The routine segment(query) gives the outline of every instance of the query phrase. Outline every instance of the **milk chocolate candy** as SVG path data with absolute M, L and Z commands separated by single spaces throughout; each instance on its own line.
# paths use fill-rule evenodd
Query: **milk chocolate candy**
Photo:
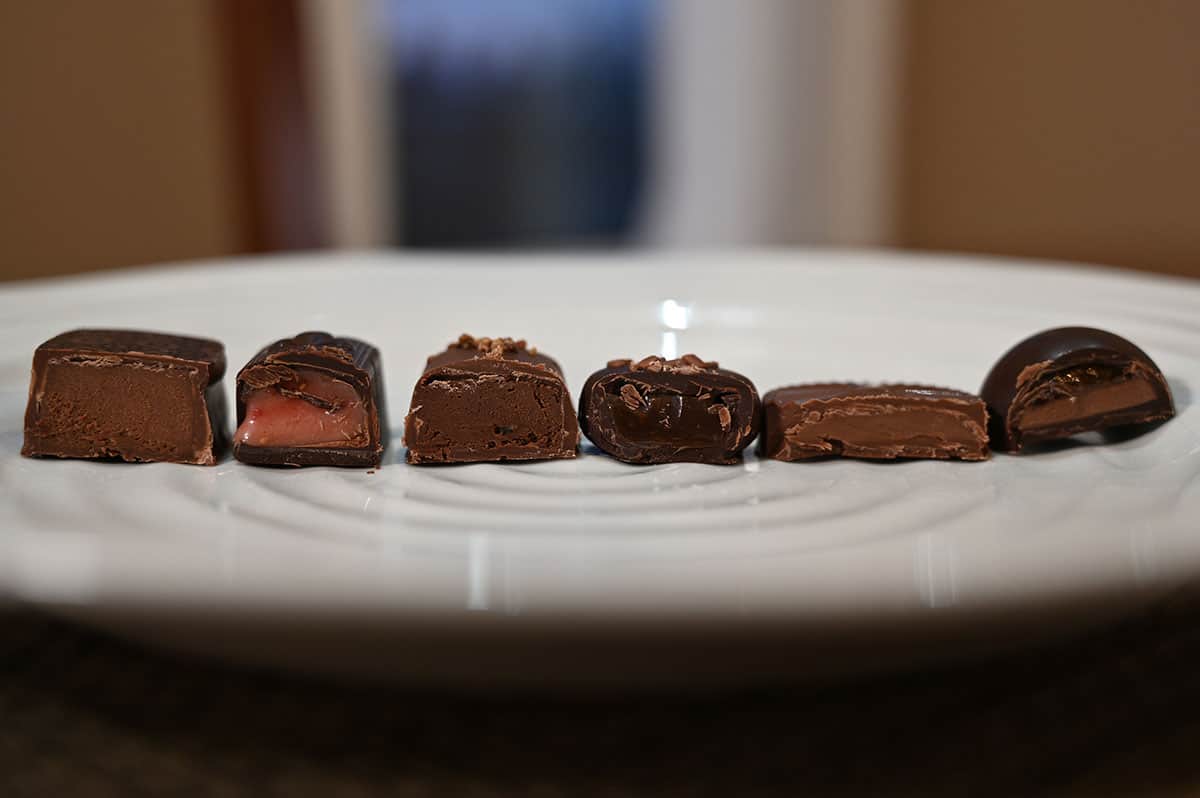
M 764 430 L 759 452 L 764 456 L 786 461 L 835 456 L 874 459 L 918 458 L 976 460 L 988 459 L 987 415 L 983 400 L 971 394 L 946 388 L 901 384 L 869 385 L 846 383 L 794 385 L 770 391 L 764 398 Z
M 575 458 L 579 441 L 578 425 L 563 374 L 557 362 L 520 341 L 507 338 L 474 338 L 465 334 L 443 352 L 431 356 L 413 391 L 411 407 L 404 424 L 408 463 L 425 464 Z
M 681 462 L 728 464 L 739 462 L 743 451 L 758 434 L 761 418 L 761 405 L 755 386 L 745 377 L 689 354 L 671 361 L 653 355 L 638 361 L 614 360 L 587 380 L 580 398 L 580 425 L 585 435 L 601 450 L 624 462 L 638 464 Z
M 380 353 L 374 346 L 354 338 L 336 337 L 324 332 L 307 332 L 269 345 L 253 357 L 237 374 L 237 413 L 239 425 L 234 436 L 234 456 L 239 460 L 252 465 L 376 467 L 380 465 L 389 437 Z
M 225 397 L 221 381 L 226 365 L 223 345 L 213 340 L 134 330 L 82 329 L 58 335 L 39 346 L 34 354 L 30 389 L 25 417 L 22 455 L 70 458 L 119 459 L 132 462 L 158 461 L 214 465 L 227 438 Z
M 1018 453 L 1028 446 L 1092 431 L 1164 420 L 1174 416 L 1172 397 L 1165 378 L 1151 358 L 1133 343 L 1113 333 L 1086 327 L 1062 327 L 1041 332 L 1018 343 L 998 360 L 984 381 L 981 394 L 991 412 L 990 435 L 992 448 Z

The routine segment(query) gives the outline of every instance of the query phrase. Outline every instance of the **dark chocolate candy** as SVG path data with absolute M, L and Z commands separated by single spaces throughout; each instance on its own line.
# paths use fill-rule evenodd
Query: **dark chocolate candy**
M 914 385 L 870 385 L 836 383 L 789 386 L 770 391 L 764 398 L 764 428 L 759 451 L 764 456 L 786 461 L 834 456 L 876 459 L 916 458 L 982 460 L 988 458 L 986 409 L 980 397 L 951 389 Z
M 653 355 L 635 363 L 630 360 L 615 360 L 589 377 L 580 397 L 580 425 L 585 435 L 600 449 L 623 462 L 642 464 L 685 462 L 728 464 L 739 462 L 742 452 L 759 432 L 762 407 L 755 386 L 745 377 L 689 354 L 671 361 Z
M 443 352 L 431 356 L 413 391 L 411 407 L 405 423 L 405 440 L 408 462 L 416 464 L 549 459 L 576 457 L 579 431 L 569 393 L 560 366 L 552 359 L 511 339 L 474 338 L 465 334 Z
M 1171 395 L 1163 374 L 1147 354 L 1126 339 L 1106 331 L 1083 327 L 1062 327 L 1038 333 L 1015 345 L 996 362 L 980 390 L 991 414 L 990 431 L 992 448 L 1018 452 L 1025 446 L 1107 428 L 1163 420 L 1175 415 Z
M 227 440 L 225 395 L 220 381 L 225 371 L 224 346 L 213 340 L 142 331 L 83 329 L 62 334 L 40 345 L 34 353 L 31 383 L 25 418 L 24 456 L 118 459 L 136 462 L 159 461 L 213 465 Z
M 389 438 L 382 368 L 378 349 L 358 339 L 332 336 L 324 332 L 308 332 L 270 344 L 253 357 L 237 375 L 237 412 L 239 426 L 234 437 L 234 455 L 240 461 L 254 465 L 374 467 L 380 465 Z

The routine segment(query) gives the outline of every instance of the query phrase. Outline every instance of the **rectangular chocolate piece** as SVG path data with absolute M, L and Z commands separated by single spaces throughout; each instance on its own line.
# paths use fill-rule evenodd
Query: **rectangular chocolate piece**
M 654 355 L 636 362 L 616 359 L 588 379 L 580 397 L 580 424 L 583 432 L 599 449 L 624 462 L 636 464 L 691 462 L 714 464 L 732 464 L 741 461 L 742 452 L 758 434 L 761 418 L 761 405 L 755 386 L 744 376 L 690 354 L 671 361 Z
M 421 464 L 575 458 L 579 441 L 578 424 L 562 371 L 556 361 L 510 338 L 474 338 L 465 334 L 444 352 L 432 355 L 414 389 L 411 407 L 404 426 L 408 463 Z
M 389 438 L 380 352 L 374 346 L 354 338 L 336 337 L 324 332 L 307 332 L 271 344 L 254 356 L 237 374 L 237 412 L 239 425 L 234 437 L 234 455 L 238 460 L 253 465 L 379 467 Z
M 919 458 L 976 460 L 987 460 L 987 412 L 983 401 L 975 395 L 944 388 L 913 385 L 866 385 L 840 383 L 799 385 L 775 389 L 764 396 L 764 422 L 759 454 L 786 461 L 835 456 L 876 459 Z
M 213 465 L 227 439 L 225 397 L 221 381 L 226 366 L 223 344 L 213 340 L 134 330 L 82 329 L 64 333 L 41 344 L 34 353 L 30 390 L 25 417 L 23 455 L 71 458 L 118 459 L 133 462 L 158 461 Z

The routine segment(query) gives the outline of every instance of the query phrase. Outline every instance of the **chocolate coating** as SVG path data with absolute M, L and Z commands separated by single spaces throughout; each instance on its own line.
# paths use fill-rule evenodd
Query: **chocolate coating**
M 219 342 L 208 339 L 132 330 L 82 329 L 61 334 L 40 345 L 34 353 L 31 382 L 25 417 L 23 455 L 99 459 L 120 459 L 132 462 L 158 461 L 213 465 L 227 440 L 225 395 L 220 382 L 226 367 L 224 348 Z
M 673 361 L 652 355 L 636 363 L 629 360 L 613 361 L 589 377 L 580 396 L 580 428 L 599 449 L 626 463 L 649 464 L 676 462 L 731 464 L 740 461 L 743 451 L 757 436 L 761 421 L 761 405 L 755 386 L 745 377 L 689 354 Z
M 372 467 L 380 466 L 389 438 L 381 358 L 378 348 L 359 339 L 333 336 L 325 332 L 305 332 L 290 338 L 281 339 L 260 350 L 237 374 L 237 421 L 240 426 L 245 417 L 247 397 L 254 391 L 275 390 L 322 407 L 322 399 L 291 388 L 297 378 L 297 370 L 314 372 L 352 387 L 365 414 L 364 436 L 358 439 L 346 440 L 344 445 L 256 446 L 234 440 L 234 456 L 240 461 L 254 465 Z
M 973 460 L 987 460 L 987 413 L 982 399 L 971 394 L 939 387 L 900 384 L 866 385 L 847 383 L 793 385 L 770 391 L 764 398 L 764 421 L 760 455 L 786 461 L 835 456 L 875 459 L 919 458 Z
M 1017 453 L 1028 445 L 1114 427 L 1163 420 L 1174 416 L 1173 401 L 1165 378 L 1151 358 L 1131 341 L 1106 331 L 1087 327 L 1061 327 L 1040 332 L 1016 344 L 997 361 L 986 378 L 980 392 L 991 413 L 990 434 L 992 447 Z
M 405 442 L 409 464 L 457 463 L 572 458 L 577 454 L 579 430 L 571 400 L 560 366 L 551 358 L 509 338 L 474 338 L 465 334 L 444 351 L 428 358 L 425 370 L 415 385 L 409 412 L 405 421 Z

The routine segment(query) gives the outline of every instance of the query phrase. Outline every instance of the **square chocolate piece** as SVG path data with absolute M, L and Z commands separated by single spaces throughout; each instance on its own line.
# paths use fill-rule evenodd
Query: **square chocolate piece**
M 414 389 L 411 405 L 405 424 L 405 441 L 408 462 L 416 464 L 528 460 L 576 457 L 579 440 L 578 424 L 562 371 L 557 362 L 520 341 L 504 338 L 474 338 L 465 334 L 444 352 L 431 356 Z
M 70 458 L 119 459 L 132 462 L 158 461 L 213 465 L 227 440 L 225 397 L 221 381 L 226 366 L 223 344 L 213 340 L 142 331 L 83 329 L 64 333 L 41 344 L 34 353 L 31 383 L 25 418 L 23 455 Z
M 786 461 L 835 456 L 875 459 L 917 458 L 979 460 L 988 459 L 987 411 L 980 397 L 952 389 L 915 385 L 868 385 L 837 383 L 797 385 L 773 390 L 764 397 L 764 421 L 760 455 Z
M 237 404 L 238 426 L 234 438 L 234 455 L 240 461 L 254 465 L 379 467 L 389 438 L 380 351 L 375 347 L 358 339 L 332 336 L 324 332 L 308 332 L 272 343 L 257 354 L 237 373 Z

